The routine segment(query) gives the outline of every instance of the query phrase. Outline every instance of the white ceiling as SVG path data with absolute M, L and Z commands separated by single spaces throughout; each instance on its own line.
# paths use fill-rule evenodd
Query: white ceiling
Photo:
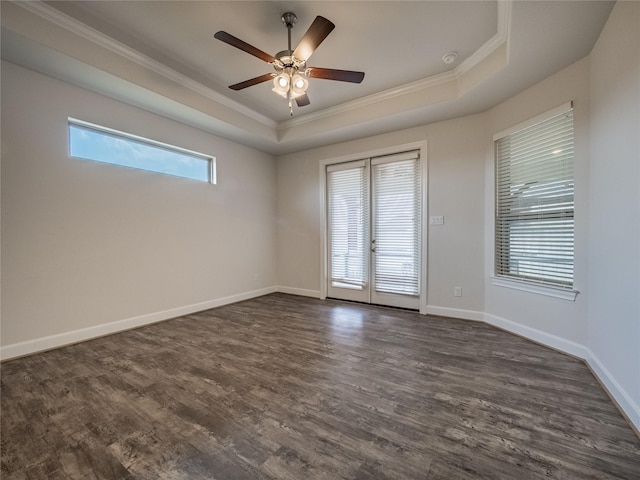
M 274 154 L 284 153 L 483 111 L 589 54 L 612 8 L 612 2 L 584 1 L 408 1 L 252 1 L 58 1 L 29 3 L 2 2 L 2 52 L 3 58 Z M 322 15 L 337 25 L 308 61 L 311 66 L 364 71 L 366 76 L 361 85 L 311 78 L 308 93 L 312 105 L 294 109 L 294 118 L 290 118 L 286 100 L 271 92 L 270 81 L 236 92 L 226 86 L 273 71 L 271 65 L 213 38 L 215 32 L 222 29 L 272 55 L 287 48 L 287 31 L 280 18 L 283 12 L 292 11 L 299 17 L 291 36 L 294 47 L 316 16 Z M 459 54 L 455 63 L 446 66 L 440 58 L 451 50 Z

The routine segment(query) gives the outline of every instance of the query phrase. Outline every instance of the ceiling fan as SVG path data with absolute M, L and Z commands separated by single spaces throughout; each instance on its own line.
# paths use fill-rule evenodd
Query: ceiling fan
M 239 90 L 271 80 L 274 85 L 272 90 L 288 100 L 290 112 L 293 117 L 292 99 L 295 99 L 297 106 L 301 107 L 311 104 L 306 92 L 309 84 L 308 78 L 316 78 L 356 83 L 361 83 L 364 77 L 364 72 L 314 67 L 308 67 L 306 63 L 315 50 L 336 26 L 332 22 L 321 16 L 317 16 L 295 49 L 291 49 L 291 30 L 298 20 L 293 12 L 287 12 L 282 15 L 282 20 L 288 31 L 288 49 L 280 52 L 273 56 L 251 45 L 224 31 L 218 31 L 213 37 L 254 56 L 272 65 L 275 71 L 229 86 L 233 90 Z

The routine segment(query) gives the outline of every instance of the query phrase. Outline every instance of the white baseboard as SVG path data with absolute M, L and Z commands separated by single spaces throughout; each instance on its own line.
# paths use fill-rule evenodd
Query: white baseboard
M 625 415 L 630 423 L 634 426 L 638 435 L 640 435 L 640 405 L 634 401 L 632 397 L 625 391 L 604 366 L 599 359 L 595 356 L 591 350 L 587 349 L 588 356 L 585 360 L 602 385 Z
M 640 432 L 640 407 L 626 391 L 619 384 L 593 352 L 586 347 L 577 343 L 562 338 L 506 319 L 498 316 L 482 312 L 434 306 L 427 306 L 427 314 L 465 319 L 469 320 L 482 321 L 488 324 L 573 356 L 585 361 L 593 373 L 637 432 Z
M 5 360 L 55 348 L 146 325 L 277 292 L 316 298 L 320 298 L 320 291 L 281 286 L 273 286 L 217 299 L 122 320 L 0 347 L 0 360 Z M 586 347 L 556 336 L 494 315 L 476 311 L 434 306 L 427 306 L 427 314 L 477 321 L 481 321 L 584 360 L 635 428 L 640 432 L 640 407 L 620 385 L 596 356 Z
M 636 431 L 640 433 L 640 407 L 620 385 L 591 350 L 584 346 L 530 327 L 518 324 L 509 320 L 490 314 L 485 314 L 484 322 L 536 342 L 584 360 L 605 389 L 631 424 L 635 427 Z
M 278 292 L 283 293 L 301 296 L 310 297 L 318 299 L 320 298 L 320 291 L 316 290 L 304 289 L 297 288 L 284 286 L 278 286 L 277 289 Z
M 582 345 L 542 331 L 523 325 L 517 323 L 495 315 L 484 313 L 484 322 L 541 344 L 582 359 L 586 359 L 588 355 L 588 349 Z
M 23 356 L 103 336 L 170 319 L 253 298 L 276 292 L 278 287 L 268 287 L 260 289 L 233 295 L 195 304 L 175 308 L 143 315 L 131 318 L 85 328 L 0 347 L 0 361 Z
M 437 306 L 427 305 L 426 311 L 428 315 L 433 315 L 456 318 L 468 320 L 480 321 L 484 321 L 484 314 L 483 312 L 468 310 L 451 308 L 447 307 L 441 307 Z

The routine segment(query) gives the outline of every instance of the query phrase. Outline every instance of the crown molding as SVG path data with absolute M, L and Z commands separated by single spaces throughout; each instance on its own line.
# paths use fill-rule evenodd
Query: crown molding
M 511 28 L 511 20 L 512 0 L 497 2 L 497 30 L 495 35 L 484 44 L 475 52 L 469 57 L 459 64 L 453 71 L 458 79 L 459 78 L 478 64 L 506 42 L 508 44 Z
M 457 80 L 457 77 L 453 70 L 416 81 L 369 95 L 358 99 L 340 104 L 326 109 L 302 116 L 282 121 L 278 124 L 278 130 L 285 130 L 329 117 L 335 116 L 389 100 L 401 96 L 408 94 L 412 94 L 425 89 Z
M 373 94 L 348 102 L 306 115 L 278 122 L 223 95 L 214 90 L 167 66 L 96 30 L 46 4 L 41 0 L 25 2 L 11 0 L 14 4 L 55 24 L 66 30 L 90 41 L 144 68 L 152 71 L 178 84 L 275 130 L 286 130 L 326 118 L 339 115 L 393 99 L 401 96 L 415 94 L 421 91 L 451 82 L 458 82 L 460 78 L 506 42 L 508 51 L 511 28 L 511 13 L 513 0 L 497 1 L 497 33 L 469 57 L 459 64 L 455 69 Z
M 277 128 L 281 131 L 325 118 L 355 110 L 389 100 L 403 95 L 414 94 L 426 89 L 450 82 L 456 82 L 466 73 L 481 62 L 505 43 L 509 46 L 509 41 L 511 29 L 511 13 L 513 0 L 497 1 L 497 25 L 496 34 L 491 38 L 469 57 L 459 64 L 455 69 L 383 91 L 313 113 L 280 122 Z
M 40 0 L 24 2 L 11 0 L 14 4 L 62 28 L 110 51 L 144 68 L 152 71 L 180 85 L 235 111 L 274 129 L 279 125 L 276 121 L 249 108 L 231 99 L 171 68 L 90 27 L 44 3 Z

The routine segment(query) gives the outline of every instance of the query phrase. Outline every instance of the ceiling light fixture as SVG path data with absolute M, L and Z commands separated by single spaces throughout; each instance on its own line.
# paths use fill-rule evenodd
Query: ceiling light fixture
M 272 90 L 279 95 L 289 100 L 290 115 L 293 115 L 292 100 L 306 94 L 309 83 L 306 77 L 306 67 L 305 62 L 298 60 L 291 54 L 290 49 L 277 54 L 274 67 L 278 73 L 275 74 L 273 82 L 274 86 Z
M 274 77 L 272 91 L 289 100 L 289 106 L 292 116 L 292 104 L 291 100 L 300 97 L 306 93 L 309 83 L 305 75 L 298 72 L 296 68 L 288 67 Z
M 281 18 L 287 28 L 288 36 L 288 49 L 280 52 L 275 56 L 276 60 L 273 64 L 277 73 L 274 78 L 274 86 L 272 90 L 279 95 L 287 99 L 291 117 L 293 114 L 293 105 L 292 100 L 306 94 L 309 83 L 306 77 L 306 61 L 296 58 L 291 47 L 291 31 L 297 20 L 296 14 L 287 11 Z
M 364 72 L 316 67 L 307 67 L 306 62 L 315 50 L 336 26 L 332 22 L 321 16 L 317 16 L 294 51 L 291 47 L 291 30 L 298 20 L 293 12 L 285 12 L 281 19 L 288 31 L 288 49 L 280 52 L 273 56 L 251 45 L 224 31 L 216 31 L 215 38 L 254 56 L 272 65 L 275 71 L 229 86 L 233 90 L 239 90 L 268 81 L 273 80 L 273 91 L 288 100 L 290 113 L 293 117 L 293 99 L 299 107 L 308 106 L 310 102 L 306 92 L 309 85 L 309 78 L 317 78 L 354 83 L 361 83 L 364 77 Z

